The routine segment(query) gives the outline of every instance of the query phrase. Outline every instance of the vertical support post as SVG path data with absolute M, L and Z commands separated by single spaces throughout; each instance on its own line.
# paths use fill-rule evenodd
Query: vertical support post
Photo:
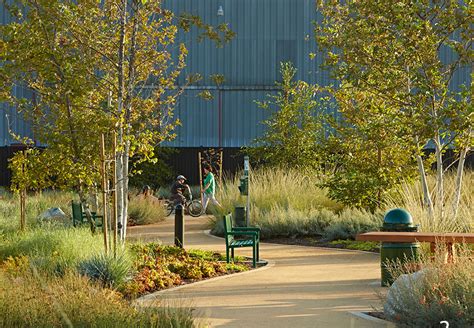
M 115 132 L 113 132 L 112 137 L 112 152 L 113 160 L 112 164 L 113 170 L 112 168 L 113 173 L 112 184 L 113 188 L 112 201 L 112 220 L 113 242 L 113 253 L 115 258 L 117 254 L 117 239 L 118 235 L 117 228 L 117 213 L 118 215 L 117 206 L 117 194 L 116 189 L 117 191 L 116 166 L 116 153 L 117 141 L 117 137 Z
M 20 191 L 20 230 L 23 231 L 25 230 L 26 226 L 26 187 L 22 184 Z M 22 174 L 22 178 L 25 182 L 24 174 L 25 176 L 25 163 L 27 155 L 27 151 L 23 151 L 24 159 L 21 166 Z
M 184 223 L 183 206 L 180 204 L 178 204 L 175 209 L 175 246 L 182 248 L 184 247 Z
M 244 159 L 244 176 L 246 177 L 247 183 L 247 201 L 246 220 L 246 225 L 249 226 L 250 224 L 250 178 L 249 173 L 250 169 L 249 160 L 249 156 L 245 156 Z
M 104 134 L 101 134 L 100 145 L 101 167 L 102 184 L 103 204 L 103 220 L 102 224 L 104 239 L 104 244 L 105 254 L 109 253 L 108 252 L 108 236 L 107 203 L 107 186 L 106 171 L 105 148 L 105 139 Z
M 203 202 L 203 197 L 202 190 L 203 186 L 202 177 L 202 162 L 201 153 L 199 150 L 198 155 L 198 161 L 199 177 L 200 195 L 200 199 L 202 204 Z
M 223 151 L 221 148 L 219 158 L 219 166 L 220 170 L 219 173 L 219 186 L 222 187 L 222 183 L 223 167 Z

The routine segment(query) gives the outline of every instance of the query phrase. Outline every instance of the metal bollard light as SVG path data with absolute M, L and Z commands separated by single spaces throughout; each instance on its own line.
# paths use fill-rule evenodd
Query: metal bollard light
M 184 209 L 182 205 L 178 204 L 175 209 L 175 246 L 182 248 L 184 247 Z

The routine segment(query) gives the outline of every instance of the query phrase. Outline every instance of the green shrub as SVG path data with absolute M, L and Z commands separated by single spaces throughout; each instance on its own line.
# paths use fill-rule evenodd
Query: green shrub
M 129 203 L 128 212 L 130 225 L 143 225 L 157 223 L 163 221 L 166 217 L 166 213 L 165 209 L 163 205 L 157 198 L 153 197 L 146 198 L 140 197 L 132 197 Z
M 108 255 L 101 253 L 103 254 L 96 255 L 79 263 L 78 268 L 79 273 L 88 277 L 92 280 L 101 283 L 102 286 L 107 287 L 118 287 L 125 281 L 131 270 L 131 263 L 125 254 L 120 254 L 115 259 L 112 255 Z
M 408 276 L 404 283 L 397 283 L 398 289 L 390 289 L 390 312 L 386 303 L 385 315 L 400 326 L 405 327 L 438 327 L 440 322 L 446 320 L 454 327 L 472 327 L 474 323 L 474 262 L 471 257 L 471 250 L 465 246 L 458 253 L 455 263 L 445 263 L 445 255 L 444 250 L 438 251 L 433 262 L 428 256 L 421 257 L 417 265 L 424 269 L 417 274 L 418 278 Z M 398 276 L 406 271 L 405 267 L 399 263 L 392 263 L 389 271 L 394 276 Z

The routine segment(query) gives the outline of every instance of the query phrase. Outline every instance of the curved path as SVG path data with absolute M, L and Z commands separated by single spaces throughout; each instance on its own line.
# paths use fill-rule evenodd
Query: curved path
M 146 298 L 148 302 L 153 297 L 170 299 L 173 304 L 190 304 L 214 327 L 355 327 L 354 318 L 349 312 L 367 310 L 381 306 L 376 293 L 384 290 L 379 286 L 380 282 L 379 256 L 375 254 L 354 251 L 262 243 L 260 249 L 261 257 L 271 263 L 268 268 L 260 269 L 253 272 L 228 276 L 224 279 L 210 280 L 206 282 L 158 293 Z M 208 228 L 208 218 L 196 218 L 186 217 L 185 247 L 225 252 L 225 245 L 223 240 L 205 234 L 204 230 Z M 129 228 L 129 239 L 148 241 L 160 240 L 165 244 L 172 244 L 174 229 L 174 222 L 171 218 L 160 224 Z M 235 254 L 251 255 L 251 248 L 238 250 Z

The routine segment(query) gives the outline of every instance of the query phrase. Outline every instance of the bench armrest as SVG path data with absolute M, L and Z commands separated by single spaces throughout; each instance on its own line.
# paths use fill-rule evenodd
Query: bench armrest
M 233 227 L 233 230 L 238 231 L 251 231 L 260 232 L 260 228 L 258 227 Z

